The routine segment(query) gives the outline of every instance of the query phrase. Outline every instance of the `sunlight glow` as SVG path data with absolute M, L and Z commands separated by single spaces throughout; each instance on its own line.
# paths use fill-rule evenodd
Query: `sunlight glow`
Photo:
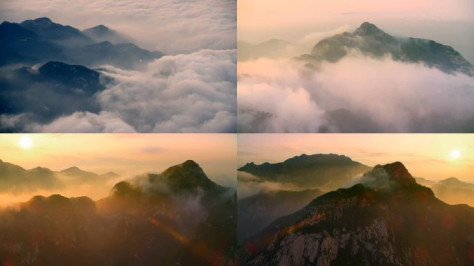
M 18 142 L 18 144 L 21 148 L 26 149 L 28 149 L 32 147 L 33 142 L 31 138 L 27 136 L 22 136 Z
M 450 157 L 454 160 L 459 159 L 461 156 L 461 152 L 458 150 L 453 150 L 452 152 L 451 150 Z

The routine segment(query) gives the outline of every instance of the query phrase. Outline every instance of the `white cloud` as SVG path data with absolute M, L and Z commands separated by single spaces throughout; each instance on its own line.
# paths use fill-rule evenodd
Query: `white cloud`
M 451 75 L 421 65 L 396 62 L 388 58 L 381 60 L 367 58 L 360 55 L 352 55 L 335 64 L 326 63 L 316 66 L 317 70 L 308 69 L 297 63 L 285 60 L 276 61 L 261 59 L 240 64 L 239 69 L 238 107 L 239 111 L 239 131 L 249 131 L 253 128 L 262 131 L 272 132 L 276 131 L 299 132 L 336 131 L 409 132 L 462 132 L 474 130 L 472 126 L 474 119 L 474 78 L 460 74 Z M 336 118 L 332 111 L 345 108 L 351 114 Z
M 99 115 L 87 112 L 77 112 L 69 116 L 61 117 L 47 125 L 33 124 L 31 131 L 36 132 L 50 132 L 73 133 L 92 133 L 96 132 L 111 133 L 132 133 L 136 131 L 132 127 L 110 113 L 106 112 L 101 112 Z
M 171 0 L 150 1 L 146 0 L 80 0 L 76 1 L 62 0 L 17 0 L 15 1 L 7 1 L 0 6 L 0 14 L 3 19 L 18 22 L 28 19 L 46 16 L 61 24 L 66 24 L 82 29 L 102 24 L 118 30 L 141 41 L 152 44 L 154 48 L 165 53 L 187 53 L 203 49 L 234 49 L 236 41 L 236 0 L 207 0 L 193 1 Z
M 236 128 L 236 55 L 235 50 L 203 50 L 198 52 L 186 55 L 166 56 L 156 60 L 140 71 L 119 69 L 109 66 L 104 67 L 104 74 L 113 78 L 116 83 L 98 95 L 98 100 L 103 111 L 99 115 L 80 112 L 64 117 L 59 118 L 47 125 L 37 125 L 31 130 L 46 132 L 194 132 L 235 132 Z

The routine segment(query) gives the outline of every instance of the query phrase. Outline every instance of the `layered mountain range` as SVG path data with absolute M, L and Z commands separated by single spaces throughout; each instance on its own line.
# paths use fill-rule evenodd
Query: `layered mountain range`
M 123 68 L 133 68 L 142 63 L 160 57 L 164 54 L 156 51 L 152 52 L 141 48 L 134 44 L 134 41 L 115 31 L 101 25 L 81 31 L 73 27 L 59 24 L 52 21 L 48 18 L 43 17 L 37 19 L 24 21 L 20 23 L 3 22 L 0 26 L 0 51 L 1 57 L 0 66 L 12 64 L 30 64 L 44 63 L 50 61 L 58 61 L 69 64 L 79 64 L 88 67 L 96 67 L 104 64 L 108 64 Z
M 474 209 L 465 205 L 449 205 L 436 198 L 430 189 L 418 184 L 401 162 L 382 165 L 378 165 L 363 175 L 360 183 L 348 188 L 342 188 L 325 194 L 316 198 L 299 211 L 276 220 L 254 237 L 243 243 L 239 249 L 238 255 L 242 264 L 247 265 L 401 265 L 469 265 L 474 263 Z
M 4 22 L 0 25 L 0 85 L 2 89 L 0 93 L 0 115 L 15 116 L 24 122 L 10 125 L 6 122 L 0 123 L 0 131 L 11 132 L 36 130 L 23 128 L 23 124 L 40 123 L 48 123 L 59 117 L 69 115 L 75 112 L 81 112 L 100 113 L 100 107 L 97 101 L 97 95 L 111 85 L 113 80 L 101 74 L 97 69 L 104 65 L 109 65 L 123 69 L 133 69 L 138 68 L 155 59 L 160 58 L 163 54 L 157 51 L 150 51 L 143 49 L 136 45 L 134 40 L 102 25 L 81 31 L 73 27 L 59 24 L 52 21 L 48 18 L 40 18 L 32 20 L 27 20 L 20 23 Z
M 118 264 L 135 265 L 182 265 L 201 264 L 226 265 L 232 261 L 232 255 L 235 250 L 236 204 L 235 191 L 218 185 L 209 179 L 198 164 L 191 160 L 170 168 L 158 175 L 147 175 L 148 179 L 141 177 L 128 181 L 123 181 L 116 184 L 111 191 L 110 196 L 95 202 L 87 197 L 67 198 L 60 195 L 45 196 L 37 196 L 22 204 L 16 209 L 5 209 L 0 212 L 0 225 L 4 233 L 0 235 L 0 256 L 2 264 L 97 265 L 114 265 Z M 80 170 L 74 167 L 62 171 L 66 175 L 74 175 Z
M 472 183 L 462 181 L 455 177 L 451 177 L 436 182 L 436 181 L 427 180 L 422 178 L 416 178 L 417 182 L 429 188 L 434 192 L 437 197 L 447 203 L 452 204 L 467 204 L 474 208 L 474 184 Z
M 59 171 L 54 171 L 48 168 L 42 167 L 38 167 L 31 169 L 24 169 L 23 167 L 0 160 L 0 193 L 11 193 L 15 194 L 24 193 L 31 193 L 37 191 L 52 191 L 60 189 L 69 188 L 85 184 L 93 186 L 104 186 L 109 181 L 116 179 L 120 177 L 118 174 L 111 172 L 99 174 L 83 170 L 77 167 L 72 167 Z

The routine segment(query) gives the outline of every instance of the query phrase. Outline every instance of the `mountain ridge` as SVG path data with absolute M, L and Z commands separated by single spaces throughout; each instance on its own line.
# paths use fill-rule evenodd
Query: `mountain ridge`
M 373 176 L 376 181 L 393 181 L 400 185 L 390 190 L 378 189 L 379 187 L 361 183 L 346 189 L 339 189 L 320 196 L 298 211 L 275 221 L 257 236 L 243 244 L 239 250 L 239 257 L 244 265 L 267 265 L 277 263 L 292 265 L 321 265 L 326 264 L 345 265 L 354 264 L 377 265 L 429 265 L 457 263 L 465 265 L 474 262 L 474 258 L 469 255 L 469 248 L 474 246 L 474 209 L 464 205 L 449 205 L 436 198 L 430 189 L 417 184 L 411 175 L 400 162 L 375 167 L 368 176 Z M 439 246 L 449 247 L 440 251 Z
M 373 24 L 368 22 L 364 22 L 357 29 L 350 33 L 346 32 L 338 34 L 320 41 L 314 46 L 310 54 L 302 55 L 297 59 L 314 63 L 322 61 L 327 61 L 331 63 L 335 63 L 347 56 L 350 50 L 353 49 L 360 51 L 364 55 L 380 59 L 387 55 L 395 61 L 410 63 L 421 63 L 431 68 L 436 68 L 446 73 L 451 74 L 456 72 L 460 72 L 470 76 L 474 76 L 474 66 L 468 61 L 457 51 L 450 46 L 438 43 L 432 40 L 409 37 L 395 37 L 386 33 Z

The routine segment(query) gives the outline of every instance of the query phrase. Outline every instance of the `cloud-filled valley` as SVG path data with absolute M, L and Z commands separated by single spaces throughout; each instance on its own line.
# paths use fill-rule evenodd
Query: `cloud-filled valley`
M 321 40 L 315 44 L 311 50 L 302 52 L 297 57 L 285 55 L 286 51 L 297 46 L 280 40 L 274 40 L 255 45 L 243 46 L 239 55 L 238 84 L 238 131 L 243 132 L 473 132 L 474 112 L 472 105 L 474 98 L 474 66 L 452 47 L 430 40 L 408 37 L 393 36 L 383 31 L 373 24 L 365 22 L 352 32 L 339 33 Z
M 235 116 L 236 59 L 235 50 L 203 50 L 189 55 L 166 56 L 148 64 L 145 70 L 140 71 L 119 69 L 111 66 L 105 66 L 102 71 L 103 75 L 110 77 L 115 81 L 111 86 L 97 95 L 97 100 L 102 111 L 98 114 L 88 113 L 76 113 L 59 118 L 46 125 L 36 125 L 33 131 L 57 132 L 95 132 L 99 131 L 114 132 L 230 132 L 235 131 Z
M 0 34 L 3 41 L 0 53 L 8 55 L 1 60 L 0 84 L 5 88 L 0 94 L 0 99 L 3 105 L 0 111 L 0 131 L 7 132 L 236 132 L 236 49 L 223 49 L 212 44 L 205 49 L 191 49 L 189 53 L 170 55 L 164 55 L 160 52 L 144 50 L 136 45 L 137 41 L 112 29 L 101 25 L 82 31 L 72 27 L 56 23 L 47 18 L 40 18 L 19 23 L 4 22 L 0 26 Z
M 358 54 L 343 59 L 336 64 L 324 62 L 314 68 L 309 68 L 295 61 L 262 59 L 239 63 L 238 87 L 239 131 L 291 132 L 318 132 L 322 131 L 341 132 L 473 132 L 474 110 L 472 103 L 474 99 L 474 78 L 463 74 L 447 74 L 435 69 L 426 67 L 421 64 L 410 64 L 393 61 L 389 56 L 379 60 L 365 57 Z M 272 100 L 266 101 L 270 96 Z

